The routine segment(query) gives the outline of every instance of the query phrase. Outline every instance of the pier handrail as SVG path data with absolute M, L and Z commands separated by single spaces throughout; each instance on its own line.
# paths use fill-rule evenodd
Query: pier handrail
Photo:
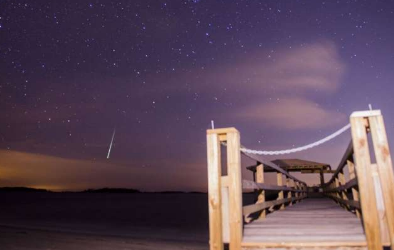
M 328 182 L 324 184 L 323 189 L 324 194 L 333 199 L 346 209 L 356 214 L 359 219 L 361 217 L 360 212 L 361 208 L 359 200 L 358 184 L 357 179 L 355 174 L 355 170 L 353 156 L 353 143 L 351 140 L 336 170 L 331 178 Z M 348 167 L 349 179 L 347 180 L 345 173 L 345 167 Z M 348 194 L 348 190 L 351 190 L 352 194 L 350 195 Z
M 351 140 L 337 168 L 335 172 L 331 178 L 325 185 L 326 186 L 334 182 L 335 180 L 342 171 L 343 173 L 343 170 L 346 166 L 348 162 L 348 161 L 353 159 L 353 154 L 354 152 L 353 147 L 353 143 Z
M 231 249 L 240 249 L 243 235 L 243 225 L 252 221 L 251 215 L 258 213 L 255 219 L 261 219 L 265 218 L 267 211 L 273 212 L 277 209 L 284 210 L 286 205 L 290 205 L 306 197 L 307 187 L 306 183 L 299 180 L 271 162 L 267 162 L 259 156 L 251 156 L 244 154 L 257 161 L 254 181 L 242 179 L 240 143 L 240 136 L 238 131 L 234 128 L 226 128 L 224 129 L 215 129 L 207 130 L 208 179 L 208 186 L 210 241 L 210 246 L 211 250 L 216 249 L 223 250 L 223 243 L 229 243 Z M 255 204 L 243 206 L 242 197 L 243 190 L 253 190 L 259 195 Z M 277 185 L 269 185 L 264 182 L 264 167 L 269 167 L 277 172 Z M 227 160 L 227 175 L 222 176 L 221 153 L 221 146 L 222 142 L 226 142 Z M 278 196 L 276 200 L 266 201 L 265 191 L 269 190 L 274 191 L 278 191 Z
M 336 201 L 347 210 L 355 212 L 358 217 L 362 217 L 369 250 L 370 249 L 382 249 L 382 246 L 389 247 L 394 245 L 394 182 L 392 164 L 382 115 L 379 110 L 370 111 L 354 112 L 350 118 L 351 123 L 352 139 L 336 171 L 333 175 L 329 182 L 324 185 L 324 193 Z M 349 180 L 345 180 L 344 168 L 348 166 Z M 371 153 L 375 155 L 376 163 L 372 163 L 371 158 Z M 369 141 L 373 144 L 373 152 L 370 152 L 369 145 Z M 369 140 L 368 133 L 372 134 Z M 351 194 L 347 192 L 351 189 Z
M 382 113 L 378 110 L 355 112 L 350 116 L 353 146 L 354 150 L 355 170 L 357 178 L 361 206 L 362 216 L 365 232 L 369 249 L 382 249 L 382 245 L 394 247 L 394 177 L 390 153 Z M 373 152 L 370 153 L 368 133 L 371 134 L 371 142 L 373 145 Z M 371 153 L 375 155 L 376 163 L 371 161 Z

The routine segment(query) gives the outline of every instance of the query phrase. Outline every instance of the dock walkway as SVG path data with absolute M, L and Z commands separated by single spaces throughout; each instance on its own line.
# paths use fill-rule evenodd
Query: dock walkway
M 245 225 L 242 245 L 251 245 L 247 243 L 259 242 L 260 247 L 264 245 L 271 246 L 300 246 L 304 245 L 335 246 L 344 246 L 366 248 L 366 240 L 361 221 L 357 216 L 347 211 L 330 199 L 326 198 L 306 198 L 300 202 L 286 208 L 267 215 L 266 219 L 257 220 L 252 223 Z

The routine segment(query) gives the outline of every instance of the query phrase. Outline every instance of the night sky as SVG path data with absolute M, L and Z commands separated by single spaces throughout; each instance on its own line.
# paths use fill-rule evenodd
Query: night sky
M 216 127 L 235 127 L 240 131 L 242 144 L 250 148 L 268 150 L 285 149 L 313 142 L 326 136 L 347 124 L 349 115 L 354 111 L 368 109 L 368 104 L 383 111 L 390 143 L 394 144 L 394 115 L 391 108 L 394 104 L 394 1 L 265 1 L 207 0 L 169 1 L 149 0 L 115 1 L 14 1 L 1 0 L 0 8 L 0 186 L 25 186 L 47 188 L 55 190 L 72 190 L 103 187 L 127 187 L 145 190 L 206 190 L 206 130 L 214 119 Z M 350 139 L 350 132 L 316 149 L 284 157 L 307 159 L 329 163 L 336 167 Z M 110 159 L 106 159 L 109 144 L 115 127 L 116 133 Z M 253 162 L 243 159 L 246 165 Z

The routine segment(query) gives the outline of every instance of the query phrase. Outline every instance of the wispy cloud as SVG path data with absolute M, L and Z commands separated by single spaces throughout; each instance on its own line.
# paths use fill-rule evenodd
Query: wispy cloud
M 281 100 L 270 102 L 261 102 L 252 104 L 241 109 L 236 112 L 239 118 L 246 119 L 250 122 L 257 122 L 274 127 L 291 130 L 304 129 L 310 129 L 325 128 L 334 125 L 340 125 L 345 121 L 346 117 L 345 115 L 339 112 L 329 110 L 322 107 L 315 103 L 304 98 L 285 98 Z
M 295 49 L 286 49 L 280 52 L 276 59 L 266 67 L 261 67 L 261 71 L 260 78 L 262 83 L 267 84 L 273 84 L 279 91 L 288 92 L 296 90 L 313 90 L 322 91 L 326 93 L 332 93 L 338 90 L 340 86 L 340 81 L 345 69 L 345 65 L 340 60 L 336 47 L 331 43 L 326 42 L 324 43 L 315 44 Z
M 325 41 L 296 48 L 285 48 L 274 53 L 263 52 L 254 54 L 252 58 L 237 62 L 231 66 L 226 66 L 222 71 L 218 69 L 210 74 L 219 84 L 213 85 L 220 89 L 224 86 L 238 90 L 241 97 L 243 92 L 249 97 L 239 104 L 234 112 L 236 117 L 246 118 L 248 122 L 252 121 L 287 130 L 300 129 L 310 129 L 323 128 L 343 123 L 347 117 L 339 111 L 333 110 L 314 102 L 316 96 L 330 97 L 340 90 L 342 78 L 347 67 L 341 60 L 336 46 L 332 43 Z
M 306 91 L 320 91 L 324 94 L 330 94 L 335 92 L 340 88 L 341 80 L 346 68 L 345 64 L 341 60 L 337 49 L 334 43 L 327 41 L 320 42 L 291 48 L 288 47 L 278 48 L 273 51 L 269 50 L 260 50 L 250 53 L 236 56 L 231 60 L 205 67 L 197 67 L 181 72 L 177 72 L 173 74 L 163 73 L 154 76 L 147 81 L 147 87 L 143 92 L 145 93 L 154 94 L 149 86 L 159 87 L 159 85 L 168 92 L 179 93 L 180 89 L 199 92 L 213 92 L 225 90 L 232 91 L 243 92 L 260 91 L 255 93 L 261 95 L 272 90 L 276 93 L 294 93 L 295 90 L 302 94 Z M 162 93 L 155 89 L 156 94 Z
M 340 86 L 340 82 L 345 70 L 345 64 L 341 61 L 336 46 L 330 42 L 324 41 L 322 42 L 295 48 L 280 48 L 274 52 L 270 51 L 259 51 L 248 56 L 235 59 L 229 64 L 220 65 L 200 73 L 198 79 L 194 80 L 201 84 L 209 84 L 212 88 L 219 87 L 219 88 L 228 87 L 245 88 L 250 91 L 251 88 L 262 91 L 258 94 L 262 94 L 268 90 L 273 89 L 277 92 L 287 93 L 296 91 L 321 91 L 324 93 L 334 93 Z M 189 77 L 190 82 L 190 75 L 184 77 Z M 185 82 L 186 80 L 180 81 Z

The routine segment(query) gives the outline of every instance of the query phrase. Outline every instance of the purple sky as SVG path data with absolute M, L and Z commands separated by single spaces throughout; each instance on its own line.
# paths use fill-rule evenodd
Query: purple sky
M 394 1 L 237 1 L 195 0 L 173 1 L 141 0 L 109 2 L 111 1 L 65 1 L 53 3 L 46 1 L 1 1 L 0 9 L 0 186 L 26 186 L 56 189 L 82 189 L 108 186 L 137 188 L 145 190 L 206 190 L 206 141 L 205 132 L 213 118 L 217 127 L 236 127 L 241 133 L 242 144 L 250 148 L 268 150 L 285 149 L 313 142 L 335 131 L 348 123 L 348 117 L 354 111 L 367 109 L 369 103 L 383 112 L 390 141 L 393 145 L 394 116 L 391 109 L 394 105 Z M 350 132 L 341 137 L 316 149 L 285 157 L 306 159 L 329 163 L 336 167 L 350 139 Z M 117 131 L 110 159 L 105 159 L 114 127 Z M 319 182 L 317 177 L 307 178 L 310 183 Z M 245 159 L 244 165 L 252 163 Z

